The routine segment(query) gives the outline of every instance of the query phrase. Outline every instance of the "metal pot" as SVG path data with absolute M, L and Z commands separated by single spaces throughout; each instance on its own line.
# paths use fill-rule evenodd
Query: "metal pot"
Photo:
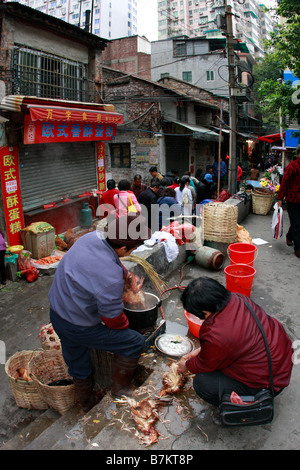
M 157 319 L 158 315 L 158 308 L 161 304 L 161 302 L 157 296 L 151 293 L 144 292 L 146 300 L 147 308 L 145 309 L 134 309 L 124 306 L 124 311 L 129 321 L 129 328 L 136 330 L 140 330 L 148 327 L 152 327 L 155 323 Z

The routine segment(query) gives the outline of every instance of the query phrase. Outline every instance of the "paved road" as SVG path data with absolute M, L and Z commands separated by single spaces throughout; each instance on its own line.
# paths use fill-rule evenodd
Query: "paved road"
M 271 424 L 259 427 L 239 429 L 225 429 L 214 424 L 208 415 L 201 412 L 192 420 L 181 434 L 170 444 L 172 451 L 204 449 L 208 450 L 237 449 L 275 449 L 284 450 L 299 449 L 300 445 L 299 429 L 300 415 L 299 400 L 300 378 L 300 366 L 295 364 L 290 385 L 275 401 L 276 406 L 275 417 Z M 268 242 L 258 247 L 258 256 L 255 262 L 256 273 L 251 294 L 253 300 L 263 306 L 268 313 L 281 321 L 292 340 L 300 343 L 299 279 L 300 261 L 293 253 L 293 249 L 285 245 L 285 236 L 276 241 L 272 240 L 270 224 L 272 215 L 263 216 L 251 214 L 241 223 L 249 232 L 252 238 L 260 238 Z M 47 295 L 53 276 L 44 275 L 31 284 L 24 281 L 12 283 L 0 291 L 0 339 L 6 347 L 6 358 L 18 351 L 39 348 L 40 344 L 38 336 L 41 325 L 47 323 L 49 306 Z M 0 398 L 0 446 L 36 416 L 41 412 L 18 409 L 14 402 L 9 384 L 4 371 L 4 364 L 0 364 L 1 393 Z M 176 289 L 170 301 L 163 307 L 168 321 L 168 328 L 182 328 L 185 332 L 186 324 Z M 210 275 L 226 285 L 224 271 L 208 271 L 194 262 L 184 267 L 182 285 L 186 285 L 193 278 L 203 275 Z M 174 286 L 179 282 L 180 272 L 176 270 L 168 281 L 170 286 Z M 284 228 L 286 233 L 288 226 L 287 215 L 284 211 Z M 298 355 L 300 362 L 300 351 Z

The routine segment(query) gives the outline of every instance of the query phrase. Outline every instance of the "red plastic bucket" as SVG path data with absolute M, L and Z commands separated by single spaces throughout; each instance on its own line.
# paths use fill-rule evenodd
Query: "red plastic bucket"
M 251 266 L 243 264 L 233 264 L 223 268 L 226 275 L 226 287 L 230 292 L 235 293 L 240 293 L 250 297 L 252 287 L 255 274 L 256 274 L 256 270 Z
M 187 320 L 188 324 L 189 330 L 193 336 L 199 338 L 200 329 L 202 324 L 204 320 L 199 319 L 199 318 L 192 314 L 184 310 L 184 315 Z
M 256 246 L 252 244 L 242 243 L 234 243 L 229 245 L 227 251 L 231 264 L 246 264 L 252 266 L 258 254 L 258 251 Z

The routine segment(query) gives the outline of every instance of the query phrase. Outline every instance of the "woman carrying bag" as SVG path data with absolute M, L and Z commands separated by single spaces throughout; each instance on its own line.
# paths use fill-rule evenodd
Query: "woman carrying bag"
M 116 208 L 116 218 L 129 214 L 135 215 L 141 213 L 141 208 L 138 202 L 134 193 L 130 191 L 131 183 L 127 180 L 121 180 L 118 185 L 119 193 L 114 196 L 114 204 Z
M 176 201 L 181 205 L 181 209 L 182 215 L 186 215 L 187 216 L 192 215 L 193 209 L 193 199 L 192 194 L 189 188 L 190 182 L 190 178 L 187 176 L 183 176 L 180 181 L 180 184 L 178 188 L 175 188 L 176 197 Z

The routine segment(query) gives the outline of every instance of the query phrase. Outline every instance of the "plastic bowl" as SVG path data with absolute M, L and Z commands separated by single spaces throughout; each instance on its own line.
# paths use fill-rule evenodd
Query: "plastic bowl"
M 18 254 L 22 252 L 24 250 L 24 246 L 20 245 L 13 245 L 15 246 L 10 246 L 8 249 L 9 252 L 12 253 Z
M 199 318 L 192 314 L 184 310 L 184 315 L 187 320 L 188 324 L 189 330 L 193 336 L 199 338 L 200 329 L 202 324 L 204 320 L 199 319 Z

